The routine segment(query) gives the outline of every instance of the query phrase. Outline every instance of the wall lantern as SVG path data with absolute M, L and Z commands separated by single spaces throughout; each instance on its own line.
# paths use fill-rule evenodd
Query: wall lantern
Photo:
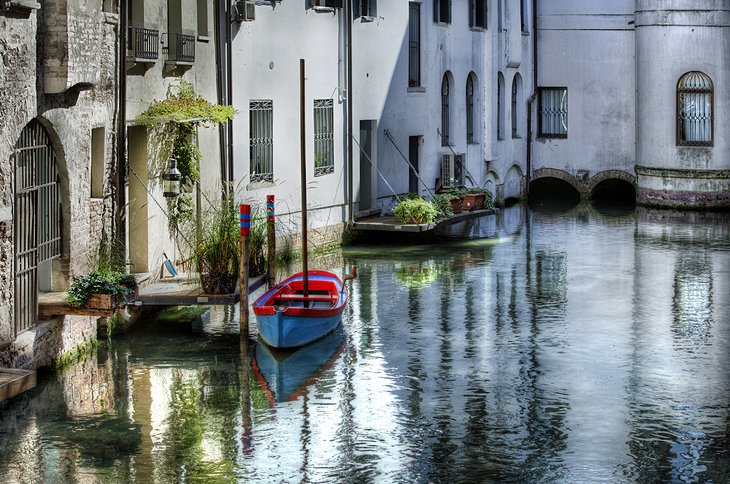
M 163 196 L 169 198 L 180 196 L 181 173 L 177 168 L 177 160 L 173 155 L 169 161 L 169 166 L 163 176 Z

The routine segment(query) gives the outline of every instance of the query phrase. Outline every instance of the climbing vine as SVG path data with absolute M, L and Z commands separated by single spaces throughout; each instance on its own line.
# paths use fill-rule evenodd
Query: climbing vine
M 149 171 L 150 177 L 162 182 L 162 176 L 167 168 L 170 157 L 174 156 L 177 161 L 177 167 L 181 174 L 181 185 L 183 193 L 178 197 L 167 199 L 168 219 L 168 227 L 172 233 L 178 233 L 194 219 L 195 205 L 189 193 L 200 178 L 200 164 L 202 157 L 196 143 L 197 127 L 215 124 L 223 124 L 234 118 L 236 111 L 232 106 L 212 104 L 195 93 L 193 85 L 181 79 L 178 84 L 172 84 L 168 89 L 166 99 L 153 102 L 146 110 L 137 117 L 137 121 L 148 128 L 151 149 Z

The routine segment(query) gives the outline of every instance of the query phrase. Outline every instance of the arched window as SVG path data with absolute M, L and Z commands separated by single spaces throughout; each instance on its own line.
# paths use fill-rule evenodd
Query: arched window
M 685 74 L 679 79 L 677 87 L 677 145 L 684 146 L 713 146 L 713 84 L 710 78 L 704 73 L 693 71 Z
M 442 113 L 441 132 L 442 146 L 448 146 L 449 144 L 449 86 L 448 71 L 443 78 L 441 89 L 441 107 Z
M 498 105 L 497 108 L 497 139 L 500 140 L 504 139 L 504 122 L 505 118 L 504 93 L 504 76 L 500 71 L 498 74 L 498 78 L 497 89 L 498 87 L 497 100 Z
M 474 131 L 474 75 L 470 74 L 467 78 L 466 89 L 466 136 L 468 144 L 475 142 Z
M 511 120 L 512 138 L 520 138 L 521 136 L 522 128 L 520 108 L 522 105 L 522 84 L 521 77 L 518 72 L 513 79 L 511 97 Z

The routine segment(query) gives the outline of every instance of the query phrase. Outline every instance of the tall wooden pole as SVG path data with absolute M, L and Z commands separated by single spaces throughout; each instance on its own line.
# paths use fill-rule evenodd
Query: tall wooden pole
M 300 58 L 300 145 L 301 167 L 301 192 L 302 224 L 301 235 L 302 239 L 303 289 L 304 297 L 308 296 L 308 265 L 307 222 L 306 159 L 306 141 L 305 118 L 305 60 Z
M 275 224 L 275 195 L 267 195 L 266 201 L 267 211 L 267 226 L 268 244 L 267 253 L 268 257 L 267 264 L 267 278 L 268 288 L 270 289 L 276 285 L 276 269 L 275 265 L 276 261 L 276 247 Z
M 248 339 L 249 333 L 249 321 L 248 300 L 250 245 L 249 247 L 250 224 L 250 205 L 246 204 L 241 204 L 239 217 L 240 225 L 240 252 L 239 275 L 240 315 L 239 326 L 240 336 L 242 343 Z

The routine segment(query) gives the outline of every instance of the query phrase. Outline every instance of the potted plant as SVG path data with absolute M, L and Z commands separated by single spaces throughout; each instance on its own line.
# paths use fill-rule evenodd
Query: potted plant
M 238 281 L 239 261 L 240 256 L 239 251 L 240 236 L 238 215 L 234 203 L 225 200 L 208 215 L 208 219 L 202 225 L 202 230 L 193 251 L 193 258 L 198 268 L 201 286 L 205 294 L 229 294 L 234 292 Z
M 422 198 L 415 198 L 411 199 L 407 198 L 400 201 L 393 211 L 394 216 L 400 223 L 407 224 L 430 224 L 435 220 L 439 213 L 436 205 Z
M 453 197 L 451 195 L 444 193 L 434 195 L 432 201 L 436 206 L 439 211 L 443 216 L 448 217 L 454 215 L 454 212 L 451 200 Z
M 116 271 L 94 270 L 85 275 L 74 277 L 66 301 L 72 306 L 81 307 L 93 310 L 109 311 L 118 308 L 134 290 L 138 285 L 133 275 L 121 273 Z
M 465 191 L 463 195 L 463 208 L 468 211 L 475 210 L 484 209 L 485 194 L 485 190 L 478 188 L 470 188 Z

